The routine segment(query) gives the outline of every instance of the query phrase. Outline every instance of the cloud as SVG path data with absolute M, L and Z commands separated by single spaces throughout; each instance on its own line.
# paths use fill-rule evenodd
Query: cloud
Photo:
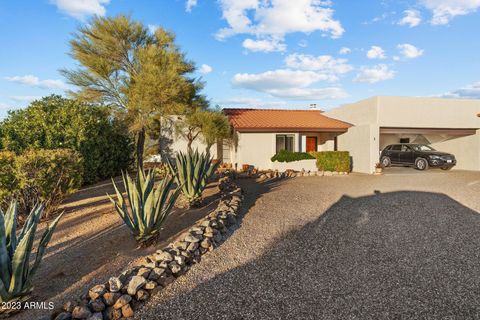
M 337 80 L 339 75 L 347 73 L 353 70 L 352 66 L 348 64 L 348 59 L 336 59 L 331 56 L 327 55 L 316 56 L 311 55 L 299 54 L 292 54 L 286 57 L 285 62 L 286 66 L 293 69 L 303 70 L 310 71 L 317 71 L 320 73 L 328 76 L 330 80 Z
M 459 89 L 441 95 L 441 97 L 448 98 L 469 99 L 480 99 L 480 82 L 476 82 L 476 83 L 471 84 Z
M 400 25 L 408 25 L 410 28 L 418 26 L 421 23 L 422 19 L 419 11 L 418 10 L 414 10 L 410 9 L 412 10 L 405 10 L 404 13 L 404 17 L 397 23 Z
M 257 74 L 242 73 L 234 75 L 231 83 L 236 87 L 267 93 L 274 97 L 285 98 L 293 100 L 328 99 L 344 98 L 347 94 L 340 88 L 311 88 L 310 86 L 320 81 L 329 81 L 334 80 L 331 75 L 310 71 L 282 69 L 272 71 L 268 71 Z
M 286 44 L 281 41 L 275 39 L 269 40 L 259 40 L 245 39 L 242 44 L 243 47 L 251 51 L 256 52 L 282 52 L 286 50 Z
M 351 53 L 351 49 L 347 47 L 344 47 L 339 50 L 339 54 L 345 55 Z
M 367 57 L 370 59 L 385 59 L 386 57 L 385 52 L 381 47 L 377 46 L 372 46 L 368 51 L 367 53 Z
M 278 100 L 279 101 L 272 101 L 261 99 L 256 98 L 240 97 L 233 97 L 231 98 L 216 100 L 213 102 L 220 105 L 241 105 L 245 106 L 264 107 L 268 106 L 272 107 L 279 106 L 283 106 L 287 104 L 285 103 L 287 102 Z
M 197 6 L 197 2 L 199 1 L 196 0 L 187 0 L 186 5 L 186 10 L 187 12 L 191 12 L 192 8 L 196 6 Z
M 149 31 L 153 34 L 154 34 L 159 27 L 159 25 L 149 24 L 148 23 L 148 27 L 147 25 Z
M 35 87 L 45 89 L 57 89 L 64 90 L 68 88 L 64 82 L 60 80 L 52 80 L 48 79 L 44 80 L 40 80 L 38 77 L 31 75 L 22 76 L 4 77 L 5 80 L 18 83 L 32 87 Z
M 275 39 L 282 40 L 286 34 L 297 32 L 309 33 L 319 31 L 333 38 L 339 38 L 344 33 L 344 29 L 339 21 L 333 18 L 334 10 L 330 8 L 332 1 L 312 0 L 300 0 L 296 1 L 286 0 L 273 0 L 269 1 L 259 0 L 220 0 L 220 4 L 223 15 L 223 19 L 227 22 L 228 26 L 219 30 L 216 35 L 216 39 L 223 40 L 234 35 L 243 34 L 247 34 L 256 36 L 258 40 L 271 39 Z
M 302 47 L 303 48 L 307 47 L 308 45 L 308 41 L 306 40 L 301 40 L 298 42 L 298 46 Z
M 14 101 L 21 102 L 30 102 L 34 100 L 38 100 L 42 98 L 41 96 L 9 96 L 8 98 Z
M 354 80 L 356 82 L 364 82 L 373 84 L 382 81 L 392 79 L 394 78 L 395 72 L 389 69 L 388 65 L 384 64 L 380 64 L 372 67 L 360 67 L 360 71 L 357 75 Z
M 433 15 L 431 22 L 434 25 L 443 25 L 448 24 L 450 20 L 457 16 L 465 15 L 470 14 L 476 12 L 479 7 L 480 9 L 480 0 L 420 0 L 421 3 L 428 9 L 432 11 Z
M 199 69 L 199 73 L 203 74 L 204 75 L 205 75 L 212 72 L 213 70 L 214 69 L 210 66 L 206 64 L 202 64 L 200 68 Z
M 398 48 L 403 56 L 408 59 L 413 59 L 419 57 L 423 55 L 424 51 L 423 49 L 419 49 L 416 47 L 410 44 L 400 44 L 399 43 Z
M 51 0 L 52 3 L 56 5 L 59 10 L 77 19 L 81 20 L 85 20 L 86 17 L 93 15 L 104 16 L 106 12 L 105 5 L 109 4 L 110 0 Z

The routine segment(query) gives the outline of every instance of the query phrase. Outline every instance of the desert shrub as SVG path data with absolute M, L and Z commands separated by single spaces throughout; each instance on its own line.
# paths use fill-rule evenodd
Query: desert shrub
M 173 183 L 173 178 L 170 176 L 164 177 L 155 189 L 155 174 L 153 170 L 149 170 L 146 174 L 142 169 L 138 173 L 135 181 L 127 174 L 123 175 L 123 181 L 127 196 L 128 202 L 125 202 L 123 195 L 118 189 L 114 182 L 112 181 L 116 191 L 117 201 L 109 196 L 116 209 L 117 212 L 140 244 L 144 245 L 148 244 L 157 237 L 166 219 L 170 213 L 180 192 L 180 188 L 170 193 Z
M 56 210 L 58 206 L 67 195 L 77 190 L 82 185 L 82 174 L 83 166 L 82 159 L 79 153 L 75 151 L 67 149 L 61 149 L 47 150 L 43 149 L 33 150 L 28 150 L 22 154 L 17 156 L 9 152 L 0 152 L 0 163 L 7 164 L 0 169 L 0 179 L 2 183 L 0 187 L 0 203 L 4 206 L 14 198 L 18 198 L 20 213 L 25 214 L 29 212 L 39 203 L 43 203 L 45 206 L 44 214 L 48 217 L 50 213 Z
M 74 100 L 66 99 L 56 95 L 52 95 L 31 103 L 27 108 L 9 112 L 8 117 L 0 123 L 1 139 L 1 144 L 4 150 L 11 151 L 20 154 L 29 149 L 50 149 L 67 148 L 78 151 L 82 156 L 83 160 L 84 183 L 91 183 L 117 175 L 127 168 L 132 161 L 133 147 L 125 124 L 115 119 L 111 116 L 112 111 L 109 107 L 80 103 Z
M 281 150 L 281 151 L 272 157 L 271 160 L 273 162 L 277 161 L 280 162 L 291 162 L 309 159 L 314 159 L 316 158 L 308 153 L 302 152 L 293 152 L 285 150 Z
M 350 157 L 348 151 L 325 151 L 321 152 L 314 152 L 310 153 L 317 159 L 316 165 L 317 163 L 317 168 L 321 171 L 330 171 L 345 172 L 349 172 L 351 164 L 350 163 Z
M 215 172 L 220 162 L 213 162 L 213 160 L 208 153 L 199 153 L 197 149 L 194 151 L 189 151 L 186 153 L 178 152 L 175 158 L 175 163 L 168 162 L 171 174 L 174 176 L 177 183 L 180 187 L 183 195 L 187 200 L 190 206 L 196 206 L 200 204 L 202 200 L 202 194 L 209 180 Z
M 21 230 L 17 230 L 17 206 L 15 201 L 12 201 L 5 213 L 0 208 L 0 303 L 10 302 L 27 300 L 33 288 L 32 281 L 36 271 L 39 266 L 52 235 L 62 215 L 61 213 L 50 225 L 46 227 L 36 247 L 35 257 L 32 258 L 37 226 L 43 211 L 43 206 L 39 204 L 32 209 Z M 9 309 L 7 303 L 5 308 L 0 308 L 0 317 L 6 313 L 14 312 L 15 310 Z
M 15 164 L 16 156 L 14 152 L 4 151 L 0 153 L 0 207 L 5 206 L 16 192 L 18 191 L 18 181 L 16 177 Z

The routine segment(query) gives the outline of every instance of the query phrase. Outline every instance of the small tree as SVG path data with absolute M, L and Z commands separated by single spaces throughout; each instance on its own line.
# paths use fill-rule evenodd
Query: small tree
M 70 55 L 81 65 L 77 70 L 63 70 L 62 72 L 69 82 L 80 89 L 76 92 L 70 92 L 73 96 L 81 100 L 107 103 L 116 107 L 117 116 L 128 121 L 130 132 L 136 136 L 136 146 L 137 162 L 139 166 L 143 166 L 143 159 L 145 139 L 155 120 L 172 113 L 177 113 L 181 105 L 180 101 L 184 90 L 193 84 L 185 75 L 194 70 L 194 66 L 185 58 L 176 45 L 174 35 L 159 27 L 153 35 L 141 22 L 132 21 L 129 17 L 123 15 L 115 17 L 95 17 L 90 23 L 79 28 L 74 38 L 70 43 L 71 49 Z

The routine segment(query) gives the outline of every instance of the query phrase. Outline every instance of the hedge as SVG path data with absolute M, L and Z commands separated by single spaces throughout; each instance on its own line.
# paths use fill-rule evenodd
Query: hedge
M 316 164 L 319 171 L 329 171 L 346 172 L 350 172 L 351 165 L 349 151 L 324 151 L 322 152 L 313 152 L 310 154 L 314 155 L 317 160 Z
M 0 152 L 0 163 L 9 163 L 8 171 L 5 167 L 0 170 L 0 203 L 4 205 L 14 198 L 18 200 L 20 214 L 28 214 L 35 204 L 39 203 L 43 203 L 46 207 L 43 214 L 47 216 L 57 209 L 66 196 L 77 190 L 82 184 L 82 176 L 83 162 L 79 153 L 69 149 L 56 149 L 52 150 L 38 149 L 27 150 L 27 151 L 20 155 L 16 156 L 9 152 Z
M 302 152 L 293 152 L 285 150 L 281 150 L 281 151 L 272 157 L 271 160 L 273 162 L 277 161 L 280 162 L 291 162 L 310 159 L 314 159 L 316 158 L 308 153 Z

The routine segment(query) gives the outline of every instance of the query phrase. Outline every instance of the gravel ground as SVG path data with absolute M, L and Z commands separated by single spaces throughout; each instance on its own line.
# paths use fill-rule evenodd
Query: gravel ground
M 247 193 L 247 212 L 238 229 L 233 231 L 222 245 L 207 256 L 184 276 L 154 297 L 136 315 L 136 319 L 401 319 L 480 319 L 480 245 L 480 204 L 478 200 L 480 189 L 480 173 L 431 171 L 421 175 L 409 169 L 395 168 L 383 176 L 356 175 L 325 177 L 309 177 L 259 184 L 248 181 L 240 181 Z

